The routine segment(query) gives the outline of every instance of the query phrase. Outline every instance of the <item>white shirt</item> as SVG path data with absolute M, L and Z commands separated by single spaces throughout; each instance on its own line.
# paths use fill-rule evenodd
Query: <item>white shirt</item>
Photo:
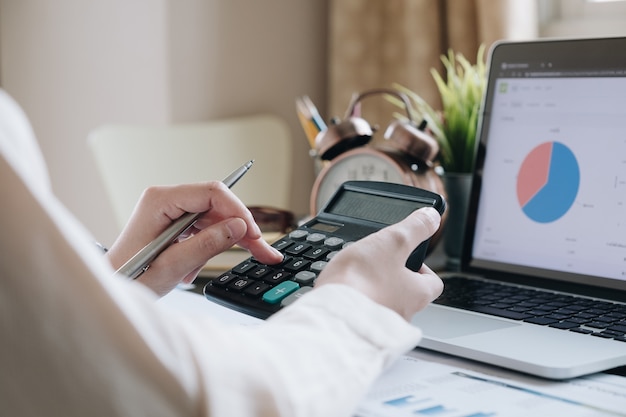
M 421 333 L 398 315 L 344 285 L 330 285 L 319 288 L 256 327 L 229 325 L 214 318 L 177 314 L 155 302 L 155 294 L 138 283 L 114 278 L 112 268 L 93 243 L 93 238 L 53 195 L 44 161 L 25 114 L 7 94 L 0 89 L 0 189 L 1 195 L 0 238 L 0 416 L 107 416 L 349 416 L 369 386 L 386 365 L 418 343 Z

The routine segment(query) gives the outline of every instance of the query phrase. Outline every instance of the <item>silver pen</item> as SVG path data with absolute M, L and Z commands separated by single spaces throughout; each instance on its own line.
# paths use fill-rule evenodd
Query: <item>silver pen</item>
M 186 213 L 174 222 L 155 239 L 138 252 L 116 271 L 116 274 L 121 274 L 131 279 L 135 279 L 149 268 L 150 263 L 176 239 L 193 225 L 203 213 Z M 222 182 L 230 188 L 248 171 L 255 160 L 250 160 L 227 176 Z

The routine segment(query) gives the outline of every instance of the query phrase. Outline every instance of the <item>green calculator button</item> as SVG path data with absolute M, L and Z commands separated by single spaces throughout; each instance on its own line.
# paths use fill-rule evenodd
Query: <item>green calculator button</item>
M 296 282 L 290 281 L 285 281 L 263 294 L 263 301 L 264 301 L 270 304 L 275 304 L 279 303 L 282 299 L 286 297 L 295 291 L 300 287 Z

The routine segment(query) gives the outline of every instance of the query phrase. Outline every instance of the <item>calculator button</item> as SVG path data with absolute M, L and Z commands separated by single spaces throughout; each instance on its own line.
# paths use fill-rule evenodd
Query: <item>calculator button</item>
M 238 276 L 232 273 L 228 272 L 227 272 L 212 280 L 213 285 L 217 287 L 226 287 L 230 282 L 236 278 L 238 278 Z
M 276 304 L 289 295 L 294 292 L 299 288 L 298 284 L 292 281 L 286 281 L 273 288 L 266 292 L 263 296 L 263 301 L 264 301 L 270 304 Z
M 246 273 L 257 266 L 257 264 L 256 264 L 250 260 L 246 260 L 233 268 L 232 271 L 235 273 L 240 274 L 244 274 Z
M 284 271 L 280 270 L 282 271 L 275 271 L 271 274 L 267 276 L 264 280 L 272 285 L 280 283 L 289 279 L 292 275 L 291 273 Z
M 310 287 L 302 287 L 288 296 L 281 301 L 281 306 L 284 307 L 291 304 L 296 301 L 306 293 L 312 290 L 314 288 Z
M 292 241 L 288 239 L 280 239 L 272 244 L 273 247 L 280 251 L 284 250 L 286 248 L 292 244 Z
M 237 279 L 232 281 L 228 286 L 228 288 L 234 291 L 241 291 L 243 290 L 254 282 L 252 279 L 246 278 L 239 278 Z
M 306 251 L 310 249 L 311 247 L 312 246 L 304 243 L 299 243 L 293 246 L 292 246 L 285 251 L 287 253 L 293 255 L 297 255 Z
M 315 272 L 321 272 L 327 264 L 329 262 L 323 261 L 316 261 L 311 264 L 310 269 Z
M 310 263 L 309 261 L 302 259 L 294 258 L 285 264 L 284 267 L 287 270 L 296 272 L 305 269 Z
M 269 266 L 261 265 L 262 266 L 257 266 L 257 267 L 248 272 L 246 276 L 253 279 L 261 279 L 268 274 L 273 271 Z
M 271 288 L 271 286 L 265 283 L 261 282 L 256 282 L 251 285 L 245 288 L 244 293 L 247 295 L 254 297 L 259 297 L 269 289 Z
M 326 260 L 329 261 L 340 252 L 338 251 L 333 251 L 327 254 L 329 255 L 326 256 Z
M 299 271 L 294 277 L 294 281 L 298 283 L 303 286 L 311 286 L 317 276 L 314 272 L 308 271 Z
M 326 249 L 322 247 L 317 247 L 319 248 L 314 248 L 304 253 L 303 256 L 304 257 L 311 260 L 317 260 L 325 256 L 329 251 Z
M 306 238 L 309 233 L 307 231 L 299 229 L 298 229 L 289 233 L 289 237 L 292 239 L 297 240 L 301 240 L 305 238 Z
M 220 304 L 236 310 L 241 311 L 259 318 L 266 318 L 280 310 L 280 304 L 270 304 L 262 300 L 262 295 L 271 290 L 272 286 L 266 282 L 249 280 L 250 284 L 241 290 L 234 290 L 230 288 L 223 288 L 215 286 L 211 280 L 204 288 L 204 293 L 207 298 Z M 236 277 L 235 281 L 240 279 L 248 279 L 246 278 Z M 267 288 L 263 286 L 255 287 L 261 284 L 266 284 Z M 260 294 L 256 295 L 259 290 Z
M 337 249 L 341 248 L 345 241 L 343 239 L 336 237 L 329 237 L 324 241 L 324 245 L 329 248 L 335 250 L 333 249 Z
M 309 242 L 314 243 L 318 243 L 322 242 L 326 239 L 326 235 L 325 234 L 317 233 L 313 233 L 309 235 L 308 235 L 306 239 Z

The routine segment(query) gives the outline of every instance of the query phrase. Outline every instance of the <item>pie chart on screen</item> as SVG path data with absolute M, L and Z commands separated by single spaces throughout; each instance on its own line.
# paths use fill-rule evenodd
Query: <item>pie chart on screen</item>
M 575 201 L 579 189 L 580 179 L 580 172 L 577 160 L 573 152 L 565 145 L 559 142 L 545 142 L 534 148 L 523 160 L 517 178 L 517 196 L 520 207 L 527 217 L 538 223 L 549 223 L 557 220 L 567 213 Z

